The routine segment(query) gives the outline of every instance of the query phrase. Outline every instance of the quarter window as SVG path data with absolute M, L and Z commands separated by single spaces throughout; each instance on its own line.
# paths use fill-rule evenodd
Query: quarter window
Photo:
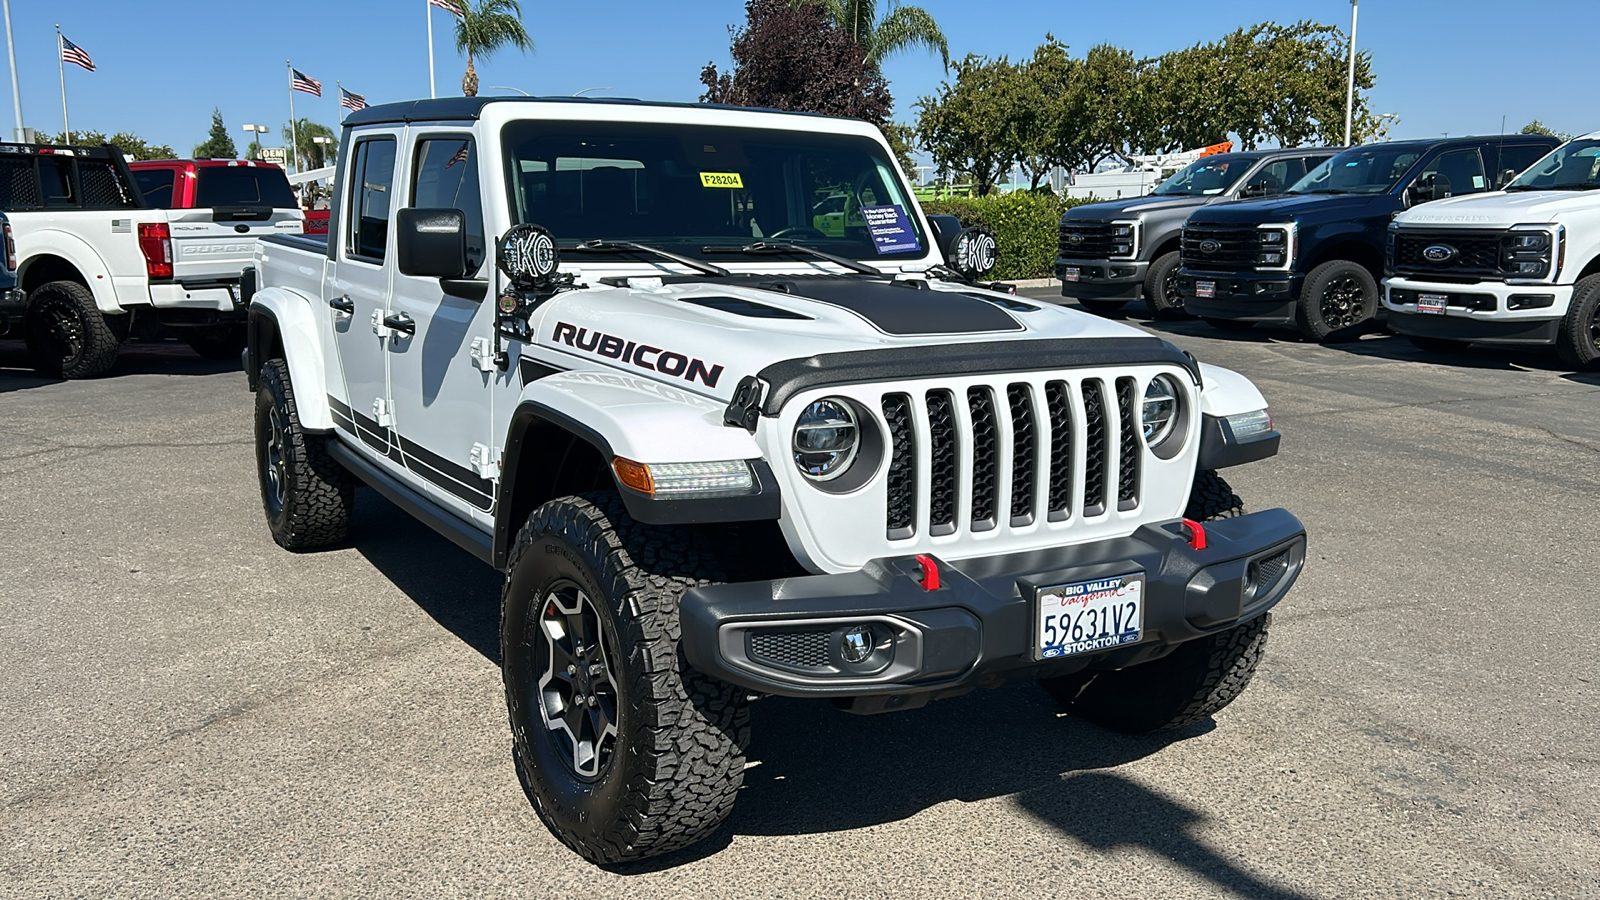
M 348 207 L 351 211 L 346 249 L 348 255 L 379 263 L 384 259 L 392 205 L 391 201 L 396 155 L 396 141 L 390 138 L 363 141 L 357 145 L 351 167 L 350 190 Z
M 458 209 L 465 215 L 466 239 L 469 273 L 476 273 L 486 255 L 486 247 L 476 147 L 468 137 L 430 137 L 419 141 L 411 203 L 416 208 Z

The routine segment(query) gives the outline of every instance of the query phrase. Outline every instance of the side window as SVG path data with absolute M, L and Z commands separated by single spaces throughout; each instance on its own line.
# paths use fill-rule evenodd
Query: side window
M 1424 183 L 1431 174 L 1435 187 L 1435 199 L 1487 191 L 1489 187 L 1479 152 L 1476 148 L 1446 151 L 1426 165 L 1418 177 L 1418 183 Z
M 424 137 L 418 142 L 414 181 L 412 187 L 411 206 L 418 208 L 452 208 L 461 210 L 465 215 L 469 273 L 476 273 L 486 255 L 486 246 L 476 149 L 469 137 Z
M 362 140 L 354 149 L 349 190 L 346 248 L 347 255 L 374 262 L 381 262 L 385 257 L 396 156 L 396 141 L 391 138 Z
M 1311 157 L 1299 157 L 1291 158 L 1285 161 L 1287 176 L 1286 185 L 1292 185 L 1300 180 L 1307 173 L 1323 162 L 1326 157 L 1313 156 Z
M 170 168 L 134 170 L 133 174 L 135 181 L 149 204 L 153 207 L 162 208 L 171 208 L 173 200 L 173 191 L 176 172 Z
M 1523 145 L 1501 147 L 1498 177 L 1506 170 L 1510 170 L 1514 173 L 1510 178 L 1499 179 L 1497 183 L 1504 185 L 1550 152 L 1548 148 L 1541 145 Z

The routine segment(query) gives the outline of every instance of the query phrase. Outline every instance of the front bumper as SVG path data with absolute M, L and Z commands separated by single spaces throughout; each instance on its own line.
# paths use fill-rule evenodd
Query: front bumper
M 1303 279 L 1288 272 L 1231 272 L 1211 273 L 1184 268 L 1179 271 L 1178 290 L 1183 295 L 1185 310 L 1198 317 L 1257 322 L 1278 325 L 1293 325 L 1296 321 L 1296 304 Z M 1200 285 L 1211 284 L 1209 297 L 1200 297 Z
M 1389 312 L 1389 327 L 1399 334 L 1446 339 L 1520 345 L 1550 345 L 1556 342 L 1561 321 L 1567 313 L 1573 292 L 1573 285 L 1511 285 L 1500 282 L 1482 282 L 1471 284 L 1436 284 L 1391 276 L 1384 281 L 1383 304 Z M 1417 301 L 1419 294 L 1443 295 L 1446 299 L 1444 313 L 1421 313 Z
M 1105 300 L 1136 300 L 1142 296 L 1143 283 L 1150 264 L 1148 260 L 1097 260 L 1058 258 L 1055 267 L 1056 276 L 1062 283 L 1062 296 L 1076 299 Z M 1069 280 L 1069 269 L 1076 270 L 1075 280 Z
M 1257 617 L 1279 602 L 1293 584 L 1305 563 L 1306 534 L 1301 523 L 1286 510 L 1276 509 L 1204 524 L 1206 547 L 1196 550 L 1179 521 L 1144 526 L 1128 537 L 1015 554 L 948 562 L 936 561 L 941 585 L 934 591 L 924 589 L 918 560 L 908 557 L 873 560 L 859 572 L 701 587 L 686 592 L 681 601 L 681 644 L 691 665 L 703 673 L 754 691 L 787 696 L 850 698 L 853 712 L 877 712 L 915 707 L 934 699 L 1019 679 L 1065 674 L 1088 667 L 1121 668 L 1163 656 L 1177 645 Z M 1047 660 L 1036 659 L 1036 588 L 1131 574 L 1145 576 L 1142 638 L 1135 644 Z M 853 665 L 844 658 L 845 631 L 868 624 L 876 636 L 876 650 L 862 663 Z

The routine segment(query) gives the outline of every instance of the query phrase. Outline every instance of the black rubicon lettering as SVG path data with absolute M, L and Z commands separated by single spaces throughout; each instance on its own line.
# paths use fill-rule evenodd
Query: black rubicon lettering
M 633 364 L 641 368 L 692 382 L 699 381 L 708 387 L 715 388 L 725 367 L 719 364 L 708 364 L 702 360 L 676 352 L 571 325 L 564 322 L 556 322 L 552 336 L 552 340 L 583 351 Z

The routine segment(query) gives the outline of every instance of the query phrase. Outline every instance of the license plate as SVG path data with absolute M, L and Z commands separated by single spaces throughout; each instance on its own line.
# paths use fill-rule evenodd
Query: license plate
M 1444 314 L 1448 303 L 1448 295 L 1422 293 L 1417 295 L 1417 307 L 1419 313 Z
M 1138 642 L 1142 634 L 1142 604 L 1145 579 L 1142 574 L 1132 574 L 1039 588 L 1036 592 L 1037 603 L 1036 640 L 1037 659 L 1047 659 L 1107 649 Z
M 1078 282 L 1080 278 L 1080 269 L 1077 267 L 1064 267 L 1061 279 L 1065 282 Z
M 1215 282 L 1207 281 L 1196 281 L 1195 288 L 1197 297 L 1206 298 L 1215 298 Z

